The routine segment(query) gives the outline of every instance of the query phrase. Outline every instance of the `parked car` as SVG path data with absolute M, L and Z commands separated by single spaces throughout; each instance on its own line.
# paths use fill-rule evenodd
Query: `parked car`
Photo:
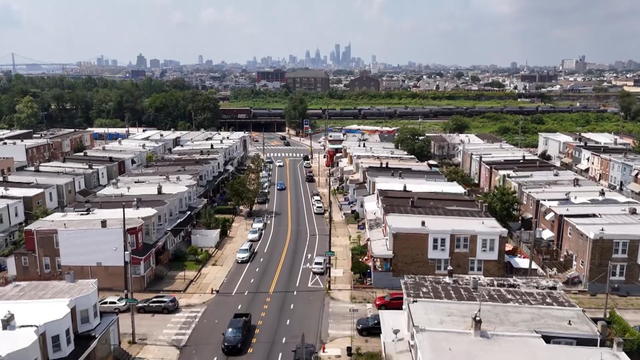
M 289 147 L 287 146 L 291 146 L 290 142 L 288 140 L 284 140 L 283 143 L 283 145 Z
M 247 238 L 248 241 L 258 241 L 261 239 L 262 235 L 262 231 L 261 229 L 253 228 L 249 230 Z
M 316 214 L 320 215 L 324 214 L 324 207 L 322 203 L 320 202 L 315 202 L 313 205 L 313 210 L 314 214 Z
M 283 167 L 284 165 L 284 161 L 282 160 L 277 160 L 276 162 L 276 166 L 279 167 Z
M 260 191 L 260 192 L 256 198 L 256 203 L 261 204 L 266 204 L 268 201 L 268 192 L 264 191 Z
M 305 176 L 305 181 L 308 182 L 312 183 L 316 181 L 315 180 L 313 173 L 307 173 Z
M 310 159 L 309 155 L 304 154 L 302 160 L 305 161 L 309 161 Z
M 379 315 L 375 314 L 370 316 L 358 319 L 356 323 L 356 329 L 359 335 L 364 336 L 373 335 L 377 335 L 381 334 L 381 328 Z
M 179 303 L 176 297 L 172 295 L 158 295 L 151 298 L 141 300 L 136 304 L 136 308 L 137 312 L 141 313 L 150 312 L 161 312 L 166 314 L 175 311 L 179 309 Z
M 131 307 L 124 297 L 116 296 L 109 296 L 99 301 L 99 308 L 100 312 L 107 312 L 118 313 L 127 311 Z
M 319 195 L 314 194 L 312 197 L 312 202 L 315 203 L 319 202 L 322 203 L 322 199 L 320 195 L 318 194 Z
M 328 261 L 327 262 L 327 257 L 323 256 L 316 256 L 314 259 L 311 269 L 312 273 L 317 274 L 324 274 L 326 270 Z
M 278 181 L 276 185 L 276 189 L 279 190 L 286 190 L 286 186 L 284 182 L 285 181 Z
M 380 296 L 375 299 L 374 304 L 375 307 L 380 310 L 401 310 L 403 306 L 403 292 L 393 292 L 389 294 L 384 296 Z
M 222 351 L 225 355 L 238 355 L 243 353 L 244 351 L 245 344 L 247 344 L 251 336 L 251 313 L 235 313 L 229 322 L 227 328 L 223 334 L 223 338 L 221 347 Z
M 273 158 L 271 157 L 267 157 L 265 161 L 265 163 L 269 164 L 273 164 L 274 162 Z
M 245 263 L 250 262 L 255 252 L 254 248 L 253 243 L 249 242 L 245 242 L 238 250 L 236 255 L 236 259 L 237 263 Z
M 253 219 L 252 228 L 262 230 L 264 230 L 265 224 L 265 222 L 263 218 L 261 217 L 257 217 Z
M 286 136 L 285 135 L 281 135 L 280 134 L 279 139 L 285 141 L 283 140 L 287 140 Z
M 309 161 L 304 161 L 303 166 L 305 168 L 311 168 L 312 166 L 311 162 Z

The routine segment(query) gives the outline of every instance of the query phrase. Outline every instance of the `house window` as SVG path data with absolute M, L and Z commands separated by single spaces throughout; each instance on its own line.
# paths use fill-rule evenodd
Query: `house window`
M 56 269 L 57 271 L 61 271 L 62 270 L 61 265 L 61 261 L 59 257 L 57 257 L 55 258 L 56 264 Z
M 490 252 L 494 252 L 495 250 L 495 239 L 488 239 L 485 238 L 481 239 L 481 251 L 485 252 L 489 251 Z
M 130 249 L 132 249 L 132 250 L 137 248 L 137 245 L 135 235 L 129 234 L 128 233 L 129 245 Z
M 489 239 L 489 250 L 490 252 L 494 252 L 495 250 L 495 239 Z
M 625 279 L 626 271 L 626 264 L 622 263 L 617 263 L 619 264 L 611 264 L 611 269 L 610 278 L 616 280 L 623 280 Z
M 572 236 L 572 226 L 569 226 L 568 229 L 567 235 L 570 237 Z
M 44 271 L 48 273 L 49 272 L 51 271 L 50 257 L 43 257 L 43 261 Z
M 482 274 L 483 270 L 483 260 L 473 259 L 469 259 L 469 273 L 473 273 Z
M 22 265 L 25 266 L 29 266 L 29 261 L 28 256 L 22 256 L 21 259 Z
M 614 240 L 613 243 L 613 257 L 626 257 L 628 253 L 628 249 L 629 241 L 625 240 Z
M 80 320 L 81 324 L 88 324 L 90 321 L 89 315 L 89 311 L 88 309 L 84 309 L 80 311 Z
M 449 259 L 436 259 L 436 273 L 446 273 L 449 266 Z
M 98 318 L 98 308 L 97 304 L 93 304 L 93 318 L 96 319 Z
M 49 192 L 49 198 L 50 202 L 53 202 L 53 199 L 52 192 Z
M 65 331 L 66 341 L 67 346 L 70 346 L 72 342 L 71 333 L 70 329 L 68 327 Z
M 584 268 L 585 265 L 585 261 L 584 260 L 580 260 L 580 267 L 583 268 Z
M 0 224 L 4 224 L 4 221 L 3 216 L 4 215 L 0 214 Z
M 57 234 L 54 234 L 53 236 L 53 240 L 54 248 L 58 249 L 59 247 L 59 242 Z
M 467 236 L 456 236 L 455 241 L 455 250 L 458 251 L 468 251 L 469 249 L 469 237 Z
M 60 335 L 54 335 L 51 337 L 52 351 L 54 353 L 56 353 L 61 351 L 61 348 Z

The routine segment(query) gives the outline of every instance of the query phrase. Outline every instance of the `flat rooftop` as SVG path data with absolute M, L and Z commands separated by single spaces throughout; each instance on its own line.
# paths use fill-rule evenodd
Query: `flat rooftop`
M 85 219 L 89 220 L 96 219 L 100 220 L 103 219 L 122 219 L 122 209 L 97 209 L 93 208 L 89 211 L 73 212 L 56 212 L 48 216 L 47 219 L 54 220 L 78 220 Z M 130 208 L 125 209 L 125 213 L 128 218 L 142 218 L 150 216 L 155 216 L 158 212 L 152 208 L 141 208 L 136 209 Z
M 24 229 L 38 230 L 43 229 L 56 229 L 60 230 L 69 229 L 102 229 L 102 219 L 66 219 L 62 220 L 58 218 L 49 219 L 47 216 L 34 222 Z M 110 219 L 104 219 L 106 222 L 106 228 L 113 229 L 115 228 L 122 229 L 122 219 L 116 219 L 112 218 Z M 143 225 L 144 222 L 140 219 L 132 218 L 126 218 L 126 224 L 127 228 Z
M 455 182 L 435 181 L 423 179 L 389 177 L 379 177 L 375 179 L 375 187 L 377 191 L 382 190 L 391 190 L 402 191 L 417 192 L 446 193 L 465 194 L 466 190 L 462 186 Z
M 50 281 L 34 281 L 14 282 L 0 288 L 0 302 L 5 301 L 28 300 L 59 299 L 68 299 L 88 294 L 98 288 L 97 280 L 77 280 L 73 282 L 61 281 L 54 280 Z
M 482 234 L 506 236 L 508 232 L 493 218 L 445 216 L 404 214 L 400 215 L 396 214 L 390 214 L 386 216 L 386 222 L 393 232 L 413 231 L 412 232 L 448 234 L 465 233 Z M 424 226 L 421 225 L 424 221 Z
M 561 291 L 557 290 L 560 285 L 556 282 L 551 280 L 538 278 L 491 278 L 479 276 L 473 276 L 455 275 L 451 278 L 439 276 L 406 275 L 401 283 L 406 297 L 417 299 L 426 299 L 477 303 L 480 299 L 484 303 L 491 303 L 521 305 L 533 305 L 563 307 L 578 307 Z M 473 291 L 471 282 L 474 278 L 478 280 L 478 285 L 483 291 Z

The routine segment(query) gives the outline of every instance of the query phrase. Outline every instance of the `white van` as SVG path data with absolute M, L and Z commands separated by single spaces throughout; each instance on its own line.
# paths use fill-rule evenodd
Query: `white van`
M 316 256 L 314 259 L 311 269 L 312 273 L 317 274 L 324 274 L 326 270 L 327 266 L 327 258 L 324 256 Z

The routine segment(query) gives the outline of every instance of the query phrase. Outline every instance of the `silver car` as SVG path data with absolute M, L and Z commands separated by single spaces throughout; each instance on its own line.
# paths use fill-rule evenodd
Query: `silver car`
M 253 246 L 253 243 L 249 242 L 245 242 L 238 250 L 236 255 L 236 259 L 237 263 L 245 263 L 250 262 L 254 254 L 255 250 Z
M 261 239 L 262 235 L 262 231 L 261 229 L 253 228 L 249 230 L 247 238 L 248 241 L 258 241 Z
M 107 312 L 118 313 L 127 311 L 129 309 L 129 305 L 124 297 L 116 296 L 110 296 L 103 299 L 99 301 L 99 308 L 100 312 Z
M 326 270 L 328 261 L 327 262 L 327 257 L 323 256 L 316 256 L 314 259 L 311 269 L 312 273 L 317 274 L 324 274 Z

